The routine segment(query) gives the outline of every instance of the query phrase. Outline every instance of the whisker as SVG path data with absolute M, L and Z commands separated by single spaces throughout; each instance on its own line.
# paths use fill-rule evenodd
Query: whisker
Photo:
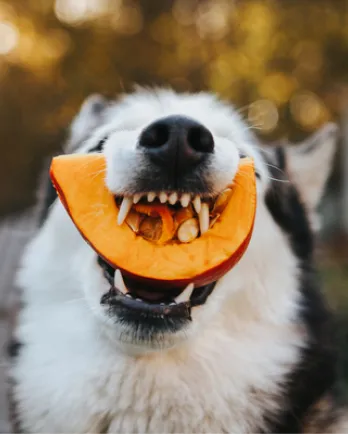
M 239 114 L 240 114 L 246 111 L 250 108 L 251 104 L 246 104 L 248 105 L 243 106 L 237 110 L 235 111 Z
M 265 166 L 271 167 L 275 169 L 284 174 L 286 173 L 284 170 L 275 165 L 273 165 L 269 163 L 264 163 L 267 165 Z
M 272 180 L 283 183 L 290 183 L 290 180 L 284 179 L 279 179 L 271 177 L 266 177 L 270 180 Z

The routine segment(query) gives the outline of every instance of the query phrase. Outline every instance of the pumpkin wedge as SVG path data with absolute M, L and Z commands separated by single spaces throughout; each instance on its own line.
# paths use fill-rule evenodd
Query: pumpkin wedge
M 119 208 L 113 194 L 106 188 L 105 181 L 106 162 L 103 154 L 85 154 L 83 155 L 67 155 L 55 157 L 51 163 L 50 175 L 60 199 L 78 230 L 84 238 L 99 255 L 114 268 L 119 268 L 124 274 L 157 287 L 179 287 L 192 282 L 198 287 L 216 281 L 234 266 L 244 253 L 249 243 L 253 228 L 256 209 L 256 185 L 253 161 L 247 157 L 241 160 L 237 174 L 231 182 L 229 195 L 225 191 L 217 202 L 219 214 L 214 217 L 214 222 L 210 228 L 191 242 L 180 242 L 180 237 L 172 240 L 174 228 L 174 209 L 168 207 L 168 212 L 160 203 L 134 205 L 131 224 L 117 225 Z M 158 242 L 144 238 L 137 229 L 150 224 L 147 219 L 153 218 L 159 231 L 163 225 L 164 231 L 157 236 Z M 190 211 L 189 215 L 190 221 L 185 225 L 197 224 Z M 134 231 L 134 215 L 140 219 Z M 223 210 L 221 202 L 226 202 Z M 192 233 L 197 236 L 196 228 Z M 209 209 L 215 209 L 213 203 Z M 190 237 L 181 237 L 186 240 Z

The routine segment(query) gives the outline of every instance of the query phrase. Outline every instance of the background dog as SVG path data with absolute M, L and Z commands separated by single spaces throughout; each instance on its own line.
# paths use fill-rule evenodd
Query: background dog
M 337 390 L 336 352 L 332 321 L 319 287 L 313 263 L 313 233 L 318 225 L 317 208 L 330 170 L 338 128 L 329 124 L 307 142 L 297 147 L 280 147 L 262 151 L 252 132 L 233 108 L 209 94 L 176 94 L 169 90 L 140 90 L 111 104 L 96 95 L 87 100 L 72 125 L 70 138 L 66 146 L 66 152 L 103 152 L 107 160 L 106 185 L 115 195 L 126 196 L 176 193 L 178 202 L 183 194 L 215 196 L 228 185 L 235 175 L 240 157 L 249 156 L 255 160 L 258 195 L 256 222 L 249 248 L 238 264 L 211 287 L 196 288 L 190 298 L 199 297 L 200 304 L 192 308 L 192 321 L 179 318 L 154 318 L 150 313 L 140 316 L 128 309 L 113 309 L 109 296 L 115 271 L 105 264 L 83 240 L 58 200 L 54 202 L 42 227 L 25 252 L 17 282 L 23 290 L 23 306 L 15 336 L 22 345 L 12 365 L 13 396 L 21 430 L 31 432 L 332 432 L 348 431 Z M 176 140 L 175 156 L 154 157 L 149 141 L 157 142 L 164 128 L 171 135 L 177 131 L 185 138 L 193 125 L 211 138 L 208 149 L 199 144 L 200 159 L 197 165 L 180 157 L 183 141 Z M 126 281 L 126 286 L 132 288 L 134 282 Z

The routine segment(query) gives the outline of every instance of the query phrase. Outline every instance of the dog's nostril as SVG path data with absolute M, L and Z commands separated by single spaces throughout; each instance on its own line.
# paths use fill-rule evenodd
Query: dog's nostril
M 188 130 L 187 139 L 188 145 L 195 150 L 199 152 L 207 152 L 211 153 L 214 149 L 214 140 L 212 135 L 209 130 L 202 126 L 198 125 L 197 126 L 193 126 Z
M 164 123 L 159 123 L 159 122 L 149 126 L 143 131 L 140 137 L 139 142 L 139 146 L 146 148 L 158 148 L 164 145 L 168 142 L 170 132 L 169 130 L 169 126 Z
M 202 163 L 208 159 L 214 150 L 214 140 L 210 131 L 204 126 L 194 119 L 178 115 L 173 115 L 158 120 L 146 127 L 142 132 L 139 138 L 138 145 L 142 150 L 148 159 L 152 163 L 177 177 L 195 169 Z

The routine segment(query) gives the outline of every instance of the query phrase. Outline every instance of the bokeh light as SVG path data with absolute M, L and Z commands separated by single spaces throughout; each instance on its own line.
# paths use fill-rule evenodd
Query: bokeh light
M 177 0 L 173 6 L 173 17 L 182 25 L 191 25 L 195 23 L 196 15 L 196 11 L 198 3 L 198 0 Z
M 196 23 L 198 34 L 203 38 L 221 39 L 229 30 L 229 19 L 230 7 L 233 2 L 224 0 L 208 0 L 200 3 L 197 9 L 197 14 Z
M 294 78 L 290 77 L 283 73 L 278 72 L 267 75 L 261 82 L 259 89 L 260 94 L 262 97 L 267 98 L 278 104 L 283 104 L 287 102 L 297 86 L 296 80 Z
M 328 120 L 329 116 L 328 112 L 323 102 L 318 96 L 311 92 L 300 92 L 295 94 L 292 98 L 290 102 L 290 107 L 291 113 L 293 117 L 304 129 L 313 130 L 321 125 Z
M 18 30 L 13 24 L 9 22 L 3 21 L 4 22 L 0 22 L 0 55 L 5 55 L 9 53 L 15 49 L 18 43 L 19 38 L 19 34 Z
M 269 133 L 274 130 L 277 126 L 279 118 L 278 110 L 274 102 L 264 99 L 253 102 L 249 107 L 248 114 L 248 120 L 251 125 L 263 133 Z
M 101 15 L 107 11 L 109 6 L 109 0 L 55 0 L 55 14 L 59 20 L 68 24 L 78 24 L 89 20 L 94 19 Z
M 113 3 L 112 14 L 110 14 L 110 19 L 111 27 L 119 33 L 125 35 L 134 35 L 140 32 L 143 26 L 143 18 L 141 10 L 138 4 L 135 2 L 128 1 L 127 4 L 123 4 L 120 0 L 120 2 Z

